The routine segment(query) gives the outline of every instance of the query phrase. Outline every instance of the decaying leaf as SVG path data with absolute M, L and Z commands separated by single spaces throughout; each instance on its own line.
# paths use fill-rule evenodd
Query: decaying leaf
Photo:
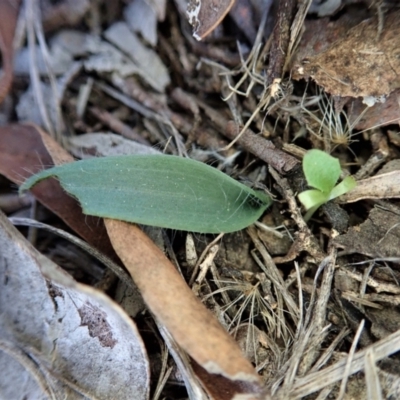
M 292 76 L 295 79 L 299 79 L 302 77 L 298 73 L 299 66 L 302 60 L 312 58 L 325 51 L 344 36 L 348 30 L 354 27 L 368 17 L 367 10 L 360 7 L 355 12 L 350 9 L 339 18 L 333 21 L 329 18 L 305 19 L 303 27 L 304 31 L 291 63 L 292 67 Z
M 149 396 L 149 363 L 141 337 L 132 321 L 124 311 L 98 290 L 79 284 L 50 260 L 42 255 L 13 227 L 4 214 L 0 212 L 0 274 L 3 278 L 0 284 L 0 367 L 3 372 L 0 376 L 0 397 L 6 399 L 27 398 L 31 399 L 56 398 L 81 399 L 85 398 L 108 399 L 114 398 L 146 400 Z
M 329 93 L 333 95 L 357 97 L 387 95 L 400 86 L 400 59 L 399 55 L 400 41 L 400 13 L 393 12 L 385 16 L 382 32 L 379 36 L 378 20 L 374 18 L 363 21 L 355 27 L 347 31 L 345 35 L 325 51 L 302 61 L 302 65 L 297 67 L 297 73 L 305 78 L 311 77 Z

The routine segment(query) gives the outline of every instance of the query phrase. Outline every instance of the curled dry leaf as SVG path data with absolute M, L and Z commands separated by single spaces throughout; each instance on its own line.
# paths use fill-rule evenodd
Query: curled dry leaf
M 137 226 L 114 220 L 105 220 L 106 227 L 114 248 L 138 286 L 146 303 L 155 316 L 169 331 L 178 344 L 209 374 L 217 374 L 234 381 L 235 385 L 239 385 L 245 393 L 259 393 L 260 389 L 258 377 L 249 361 L 245 359 L 236 343 L 223 329 L 216 319 L 200 302 L 186 284 L 176 269 L 158 248 L 153 243 Z
M 362 22 L 346 32 L 342 38 L 337 41 L 325 51 L 307 59 L 304 59 L 301 66 L 297 66 L 297 73 L 305 78 L 311 77 L 329 93 L 338 96 L 362 97 L 387 95 L 400 86 L 400 59 L 399 55 L 400 41 L 400 15 L 397 11 L 385 16 L 382 32 L 379 36 L 379 23 L 377 17 Z
M 27 398 L 31 399 L 56 398 L 81 399 L 85 398 L 108 399 L 133 399 L 144 400 L 149 398 L 149 363 L 141 337 L 132 321 L 120 307 L 99 291 L 78 283 L 51 261 L 35 250 L 7 219 L 4 214 L 0 212 L 0 275 L 5 278 L 0 281 L 0 351 L 0 397 L 6 399 Z

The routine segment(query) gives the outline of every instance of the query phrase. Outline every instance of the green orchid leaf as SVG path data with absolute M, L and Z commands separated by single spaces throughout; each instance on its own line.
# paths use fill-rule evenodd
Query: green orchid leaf
M 240 183 L 214 168 L 196 161 L 175 156 L 159 155 L 138 155 L 95 158 L 79 161 L 45 170 L 31 177 L 20 186 L 20 191 L 25 191 L 40 181 L 52 176 L 56 176 L 65 190 L 79 200 L 85 214 L 116 219 L 153 226 L 204 233 L 232 232 L 245 228 L 257 220 L 271 203 L 271 199 L 262 192 L 255 191 Z
M 340 175 L 341 171 L 339 160 L 320 150 L 314 149 L 306 153 L 303 159 L 303 169 L 308 185 L 315 188 L 325 193 L 329 194 L 335 185 Z
M 315 189 L 310 189 L 312 190 L 307 190 L 303 192 L 298 195 L 300 201 L 304 206 L 306 210 L 308 210 L 317 206 L 317 208 L 321 205 L 327 202 L 329 198 L 329 195 Z
M 351 176 L 348 176 L 341 182 L 338 185 L 333 188 L 329 196 L 329 200 L 331 200 L 344 194 L 348 192 L 354 188 L 357 184 L 356 180 Z

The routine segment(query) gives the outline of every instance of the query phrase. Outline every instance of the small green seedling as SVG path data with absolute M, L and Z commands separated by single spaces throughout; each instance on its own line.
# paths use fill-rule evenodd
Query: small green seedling
M 314 149 L 307 152 L 303 159 L 303 169 L 308 185 L 314 188 L 303 192 L 298 195 L 299 199 L 304 206 L 307 212 L 304 218 L 307 222 L 313 214 L 320 206 L 333 199 L 344 194 L 353 189 L 356 185 L 355 179 L 351 176 L 346 177 L 342 182 L 335 186 L 339 178 L 341 171 L 339 160 L 320 150 Z
M 262 192 L 253 190 L 218 170 L 198 161 L 167 155 L 135 155 L 94 158 L 66 164 L 42 171 L 32 176 L 21 185 L 20 192 L 27 190 L 40 181 L 53 176 L 57 177 L 65 190 L 79 200 L 85 214 L 116 219 L 164 228 L 191 231 L 201 233 L 226 233 L 240 230 L 254 223 L 271 203 L 271 199 Z

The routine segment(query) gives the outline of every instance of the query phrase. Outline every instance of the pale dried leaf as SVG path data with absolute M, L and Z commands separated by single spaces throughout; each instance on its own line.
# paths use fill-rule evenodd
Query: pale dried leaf
M 357 186 L 349 192 L 339 197 L 338 200 L 341 203 L 350 203 L 365 199 L 377 199 L 400 198 L 400 171 L 399 170 L 371 177 L 363 180 L 357 181 Z
M 117 72 L 122 76 L 128 76 L 134 74 L 141 74 L 140 68 L 133 63 L 127 56 L 110 44 L 93 35 L 87 35 L 86 37 L 84 46 L 91 55 L 84 63 L 85 69 L 89 71 L 95 71 L 99 73 L 104 72 Z
M 141 337 L 131 319 L 121 309 L 102 293 L 94 289 L 78 283 L 51 261 L 36 251 L 9 222 L 4 214 L 0 214 L 0 265 L 1 275 L 7 279 L 1 279 L 0 300 L 0 338 L 17 346 L 37 363 L 47 385 L 51 384 L 53 389 L 60 398 L 84 398 L 83 394 L 91 398 L 102 399 L 147 399 L 149 395 L 149 367 L 147 357 Z M 29 380 L 29 372 L 14 365 L 15 377 L 3 372 L 0 376 L 0 388 L 7 388 L 7 396 L 1 398 L 26 399 L 41 398 L 37 389 L 35 381 L 31 379 L 29 387 L 24 384 L 15 385 L 21 378 L 25 381 Z M 8 371 L 9 356 L 0 358 L 2 371 Z
M 166 345 L 178 368 L 186 387 L 188 394 L 189 400 L 208 400 L 209 398 L 206 393 L 205 390 L 193 370 L 192 363 L 186 352 L 182 350 L 180 346 L 179 346 L 166 328 L 156 320 L 157 325 L 161 335 L 165 341 Z
M 35 54 L 36 66 L 38 73 L 42 76 L 48 76 L 48 69 L 49 67 L 54 75 L 61 75 L 66 73 L 71 67 L 74 61 L 72 55 L 59 45 L 52 45 L 50 48 L 48 60 L 48 64 L 46 65 L 41 48 L 38 44 L 34 49 Z M 16 55 L 14 62 L 14 72 L 17 74 L 29 75 L 31 64 L 30 48 L 24 47 Z
M 27 122 L 34 123 L 42 127 L 45 125 L 38 103 L 36 93 L 33 85 L 30 85 L 24 93 L 20 97 L 16 109 L 19 122 Z M 40 82 L 40 89 L 42 92 L 45 106 L 53 126 L 56 126 L 58 119 L 57 103 L 55 104 L 53 93 L 53 89 L 49 83 Z
M 126 21 L 130 27 L 134 32 L 138 33 L 149 43 L 154 46 L 157 44 L 157 19 L 156 10 L 145 0 L 134 0 L 132 3 L 128 4 L 124 11 L 124 16 Z
M 87 158 L 91 155 L 106 156 L 121 155 L 144 154 L 159 154 L 161 153 L 152 147 L 144 145 L 122 137 L 122 136 L 111 133 L 88 133 L 70 138 L 69 143 L 72 154 L 80 158 Z
M 170 79 L 168 70 L 157 53 L 150 48 L 146 47 L 139 39 L 129 28 L 127 24 L 122 22 L 117 22 L 111 26 L 108 30 L 104 32 L 104 35 L 108 40 L 125 53 L 129 55 L 142 72 L 141 75 L 153 88 L 160 92 L 164 91 L 166 86 L 170 83 Z
M 74 158 L 70 154 L 64 150 L 64 148 L 43 130 L 37 128 L 36 130 L 44 146 L 51 157 L 54 165 L 60 165 L 66 163 L 73 162 Z M 31 127 L 34 128 L 36 127 Z
M 86 55 L 87 51 L 86 46 L 81 44 L 84 44 L 86 40 L 87 34 L 76 30 L 68 29 L 64 29 L 57 32 L 51 40 L 51 48 L 56 47 L 62 48 L 64 52 L 69 53 L 73 57 L 81 57 Z

